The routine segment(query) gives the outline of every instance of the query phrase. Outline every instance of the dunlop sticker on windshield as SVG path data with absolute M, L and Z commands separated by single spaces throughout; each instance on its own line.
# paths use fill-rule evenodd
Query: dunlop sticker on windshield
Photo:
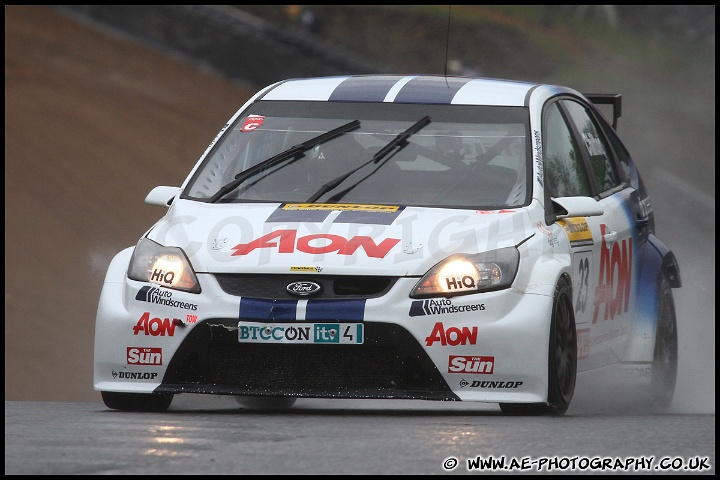
M 576 247 L 593 245 L 592 233 L 584 217 L 578 217 L 574 218 L 566 218 L 557 222 L 564 228 L 567 233 L 571 247 Z
M 324 204 L 290 203 L 282 205 L 270 215 L 266 222 L 323 222 L 332 214 L 337 213 L 331 223 L 358 223 L 391 225 L 405 207 L 396 206 L 351 204 Z

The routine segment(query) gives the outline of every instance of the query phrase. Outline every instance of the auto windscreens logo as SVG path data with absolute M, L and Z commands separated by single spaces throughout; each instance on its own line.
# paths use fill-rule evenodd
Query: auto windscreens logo
M 438 300 L 432 299 L 424 300 L 413 301 L 410 308 L 409 315 L 410 317 L 429 315 L 450 314 L 466 312 L 483 311 L 485 310 L 485 304 L 483 303 L 464 305 L 455 305 L 448 299 L 440 299 Z
M 197 304 L 175 300 L 172 298 L 173 292 L 170 290 L 149 286 L 143 286 L 138 292 L 134 300 L 136 300 L 161 305 L 169 306 L 189 310 L 197 310 Z

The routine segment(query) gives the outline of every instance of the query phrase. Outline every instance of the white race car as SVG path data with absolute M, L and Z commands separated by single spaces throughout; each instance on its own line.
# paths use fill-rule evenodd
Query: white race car
M 177 394 L 233 395 L 244 405 L 288 408 L 299 398 L 412 399 L 498 403 L 504 414 L 563 414 L 572 402 L 578 373 L 614 368 L 637 380 L 657 408 L 668 408 L 675 388 L 678 346 L 672 289 L 682 285 L 674 254 L 656 237 L 650 200 L 632 159 L 615 132 L 621 104 L 620 95 L 584 95 L 560 86 L 466 77 L 378 75 L 291 79 L 265 87 L 241 107 L 217 135 L 180 187 L 158 186 L 144 200 L 169 209 L 134 245 L 117 254 L 108 268 L 97 310 L 93 385 L 110 409 L 163 411 Z

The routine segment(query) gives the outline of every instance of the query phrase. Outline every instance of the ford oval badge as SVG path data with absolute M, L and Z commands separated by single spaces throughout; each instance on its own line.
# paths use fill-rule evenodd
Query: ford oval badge
M 309 296 L 313 296 L 318 294 L 322 292 L 323 287 L 319 284 L 311 281 L 297 281 L 291 283 L 287 285 L 286 290 L 289 294 L 296 296 L 300 296 L 304 297 Z

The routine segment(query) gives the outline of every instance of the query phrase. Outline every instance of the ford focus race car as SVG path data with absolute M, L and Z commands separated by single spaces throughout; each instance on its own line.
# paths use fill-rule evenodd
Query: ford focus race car
M 498 403 L 504 414 L 563 414 L 572 402 L 578 374 L 606 369 L 632 370 L 651 403 L 667 409 L 675 388 L 678 348 L 672 289 L 682 285 L 674 253 L 656 237 L 651 202 L 635 165 L 616 132 L 621 103 L 620 95 L 584 95 L 565 87 L 480 78 L 384 75 L 293 79 L 266 86 L 237 111 L 212 142 L 180 187 L 158 186 L 147 195 L 146 203 L 167 207 L 167 213 L 132 246 L 115 255 L 106 273 L 96 318 L 94 384 L 109 409 L 165 411 L 176 394 L 232 395 L 245 405 L 288 408 L 299 398 L 408 399 Z

